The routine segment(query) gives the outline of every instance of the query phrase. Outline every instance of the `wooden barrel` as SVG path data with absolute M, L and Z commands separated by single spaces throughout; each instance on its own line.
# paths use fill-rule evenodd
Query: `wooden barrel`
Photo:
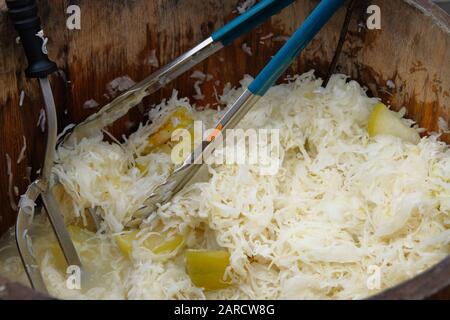
M 105 94 L 107 84 L 115 78 L 126 75 L 131 79 L 138 81 L 201 41 L 213 31 L 235 16 L 238 0 L 136 0 L 132 1 L 86 0 L 51 0 L 38 2 L 46 34 L 49 38 L 49 54 L 61 70 L 51 78 L 57 104 L 60 127 L 79 122 L 98 109 L 84 106 L 85 102 L 92 99 L 102 105 L 110 100 Z M 336 65 L 337 72 L 345 73 L 368 87 L 371 94 L 398 109 L 404 106 L 408 109 L 408 115 L 430 131 L 437 131 L 439 117 L 448 122 L 450 115 L 450 16 L 427 0 L 356 0 L 343 48 Z M 26 177 L 27 168 L 31 167 L 31 179 L 36 178 L 36 172 L 42 165 L 46 137 L 37 124 L 43 104 L 37 83 L 24 77 L 26 63 L 22 48 L 16 42 L 15 32 L 6 12 L 5 0 L 0 0 L 0 153 L 3 158 L 0 167 L 0 233 L 4 232 L 15 223 L 16 212 L 10 202 L 17 203 L 18 197 L 8 189 L 16 185 L 22 194 L 29 183 Z M 236 86 L 244 74 L 256 75 L 288 37 L 319 1 L 297 0 L 295 4 L 198 66 L 196 70 L 211 74 L 223 84 L 230 82 Z M 293 74 L 315 69 L 318 76 L 326 76 L 337 45 L 346 12 L 344 7 L 318 35 L 287 73 Z M 450 297 L 450 257 L 434 268 L 403 284 L 380 294 L 377 298 L 413 298 Z M 194 80 L 187 75 L 183 75 L 164 89 L 147 98 L 143 105 L 148 106 L 168 96 L 176 87 L 182 96 L 194 96 Z M 112 130 L 113 134 L 122 134 L 134 130 L 142 117 L 142 112 L 137 109 L 115 124 Z M 77 4 L 81 9 L 81 30 L 69 30 L 66 26 L 67 6 Z M 367 9 L 373 3 L 381 8 L 381 30 L 366 29 Z M 15 297 L 33 297 L 16 285 L 7 283 L 6 288 Z M 206 102 L 214 100 L 214 89 L 206 82 L 202 88 Z M 5 161 L 6 153 L 12 158 L 12 186 L 8 182 L 9 178 Z M 18 165 L 17 160 L 25 140 L 27 144 L 25 158 Z M 248 55 L 241 49 L 244 42 L 252 49 L 253 56 Z M 441 138 L 450 143 L 450 134 Z

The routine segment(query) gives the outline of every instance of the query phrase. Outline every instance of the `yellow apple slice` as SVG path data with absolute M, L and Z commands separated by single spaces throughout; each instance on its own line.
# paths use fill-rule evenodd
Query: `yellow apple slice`
M 228 287 L 230 283 L 223 280 L 226 268 L 229 266 L 230 260 L 230 255 L 228 251 L 217 251 L 195 250 L 188 250 L 186 253 L 186 264 L 188 275 L 190 276 L 191 280 L 195 286 L 204 288 L 204 289 L 209 291 L 221 289 Z
M 150 250 L 156 254 L 164 254 L 172 252 L 182 245 L 184 241 L 184 237 L 181 235 L 176 235 L 168 239 L 164 235 L 158 234 L 152 234 L 143 242 L 141 246 Z M 133 242 L 138 239 L 137 235 L 140 230 L 133 230 L 116 236 L 115 241 L 123 255 L 129 258 L 131 255 L 133 248 Z
M 420 137 L 417 131 L 413 128 L 407 126 L 401 119 L 396 112 L 390 110 L 382 103 L 377 103 L 373 109 L 368 122 L 368 133 L 370 137 L 374 137 L 378 135 L 389 135 L 398 137 L 404 141 L 416 144 L 420 141 Z

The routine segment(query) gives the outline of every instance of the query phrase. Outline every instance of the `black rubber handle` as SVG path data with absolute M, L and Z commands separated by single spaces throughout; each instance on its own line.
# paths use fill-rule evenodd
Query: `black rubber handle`
M 15 28 L 20 36 L 20 40 L 24 48 L 29 65 L 25 71 L 26 76 L 30 78 L 42 78 L 46 77 L 51 73 L 57 70 L 57 65 L 48 58 L 43 33 L 41 27 L 41 22 L 38 13 L 38 9 L 35 0 L 5 0 L 11 17 L 14 22 Z

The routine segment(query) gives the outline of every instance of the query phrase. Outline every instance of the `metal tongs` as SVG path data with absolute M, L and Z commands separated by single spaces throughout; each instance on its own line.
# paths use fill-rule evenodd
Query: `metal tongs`
M 322 0 L 301 26 L 273 58 L 269 63 L 231 107 L 216 126 L 215 133 L 207 137 L 203 142 L 181 166 L 162 184 L 156 187 L 152 194 L 145 202 L 143 207 L 134 215 L 138 218 L 144 220 L 154 212 L 158 204 L 162 204 L 168 201 L 179 191 L 193 182 L 204 180 L 208 176 L 207 167 L 197 160 L 204 154 L 210 154 L 214 148 L 217 135 L 226 135 L 226 129 L 232 129 L 278 79 L 316 34 L 338 9 L 343 4 L 344 0 Z M 158 90 L 177 77 L 233 41 L 254 28 L 296 0 L 262 0 L 252 8 L 217 31 L 201 43 L 131 88 L 110 103 L 78 125 L 64 138 L 63 145 L 72 145 L 108 126 L 127 113 L 130 109 L 139 104 L 144 97 Z M 66 229 L 62 223 L 62 239 L 66 240 L 64 234 L 68 237 L 69 244 L 62 240 L 58 236 L 59 243 L 69 265 L 81 265 L 78 257 Z M 49 216 L 53 215 L 49 211 L 56 203 L 44 200 L 52 192 L 48 190 L 42 191 L 39 187 L 42 183 L 38 181 L 30 186 L 28 194 L 33 200 L 41 193 Z M 46 292 L 46 288 L 38 269 L 25 267 L 33 288 Z M 34 257 L 30 254 L 25 240 L 17 241 L 24 265 L 36 265 Z M 15 236 L 20 239 L 19 225 L 22 229 L 29 227 L 28 221 L 20 209 Z M 55 145 L 53 140 L 48 139 L 47 151 L 50 156 L 45 158 L 51 168 Z M 59 216 L 59 223 L 53 216 L 50 220 L 57 235 L 60 230 L 54 226 L 54 222 L 58 228 L 63 219 Z M 7 0 L 8 3 L 19 2 L 34 2 L 34 0 Z M 59 215 L 58 208 L 52 213 Z M 52 112 L 49 107 L 47 112 Z
M 282 75 L 301 52 L 318 32 L 334 14 L 344 2 L 344 0 L 322 0 L 314 10 L 287 42 L 277 53 L 242 94 L 233 104 L 217 124 L 213 133 L 206 138 L 174 173 L 162 184 L 156 187 L 151 196 L 145 201 L 144 206 L 134 215 L 138 217 L 149 217 L 157 208 L 157 206 L 163 204 L 168 201 L 177 193 L 182 189 L 193 183 L 207 181 L 209 175 L 204 155 L 211 155 L 216 146 L 217 136 L 221 135 L 224 140 L 226 137 L 226 130 L 234 128 L 256 103 Z M 148 222 L 152 221 L 151 217 Z
M 169 82 L 258 25 L 296 0 L 263 0 L 248 11 L 214 33 L 207 39 L 189 51 L 139 83 L 78 125 L 65 138 L 64 143 L 69 145 L 89 136 L 112 123 L 127 113 L 131 108 L 135 106 L 146 96 L 156 91 Z M 216 126 L 215 135 L 221 134 L 225 139 L 226 129 L 233 129 L 257 101 L 278 79 L 323 26 L 344 2 L 344 0 L 322 0 L 301 26 L 280 50 L 232 106 Z M 135 213 L 135 218 L 144 219 L 152 214 L 157 208 L 157 204 L 163 204 L 168 201 L 179 191 L 194 182 L 204 181 L 208 177 L 207 168 L 200 159 L 206 154 L 211 154 L 215 146 L 215 137 L 209 136 L 202 143 L 166 181 L 155 188 L 151 196 L 145 201 L 144 206 Z

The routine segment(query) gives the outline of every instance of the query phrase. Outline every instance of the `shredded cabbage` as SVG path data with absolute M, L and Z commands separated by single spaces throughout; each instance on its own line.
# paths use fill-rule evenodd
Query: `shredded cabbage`
M 52 295 L 63 298 L 176 299 L 359 299 L 385 289 L 414 276 L 437 263 L 448 255 L 450 248 L 450 149 L 434 135 L 422 138 L 416 146 L 391 136 L 367 137 L 367 122 L 372 108 L 379 100 L 368 98 L 362 86 L 342 75 L 334 75 L 326 87 L 321 87 L 323 81 L 308 72 L 270 90 L 240 123 L 240 128 L 267 128 L 280 129 L 281 149 L 280 155 L 281 167 L 276 175 L 260 175 L 260 165 L 210 165 L 211 181 L 193 185 L 179 193 L 172 201 L 159 208 L 158 218 L 151 227 L 140 231 L 143 238 L 155 229 L 175 234 L 185 234 L 185 246 L 194 249 L 227 249 L 231 255 L 225 277 L 232 279 L 233 286 L 210 293 L 194 286 L 186 272 L 182 248 L 166 256 L 159 256 L 137 245 L 133 249 L 131 261 L 121 256 L 111 238 L 133 219 L 133 215 L 156 185 L 165 179 L 173 168 L 168 153 L 142 155 L 148 136 L 157 129 L 157 124 L 142 126 L 122 144 L 105 142 L 101 133 L 89 139 L 84 139 L 72 149 L 59 148 L 54 175 L 69 196 L 64 199 L 71 209 L 66 212 L 68 219 L 83 216 L 86 208 L 102 207 L 107 232 L 81 244 L 85 250 L 97 250 L 98 258 L 87 263 L 94 270 L 109 265 L 107 272 L 97 276 L 92 286 L 81 291 L 72 291 L 65 288 L 65 274 L 55 268 L 51 251 L 45 250 L 54 239 L 50 232 L 42 232 L 36 245 L 45 279 Z M 222 114 L 211 111 L 194 111 L 186 99 L 179 99 L 174 95 L 154 110 L 150 118 L 165 117 L 176 107 L 186 107 L 199 119 L 208 120 L 207 128 Z M 228 89 L 220 99 L 228 107 L 244 89 Z M 369 286 L 368 281 L 374 269 L 379 271 L 379 286 Z M 135 165 L 139 161 L 148 167 L 148 174 L 140 172 Z M 252 79 L 247 77 L 241 83 L 244 88 Z

